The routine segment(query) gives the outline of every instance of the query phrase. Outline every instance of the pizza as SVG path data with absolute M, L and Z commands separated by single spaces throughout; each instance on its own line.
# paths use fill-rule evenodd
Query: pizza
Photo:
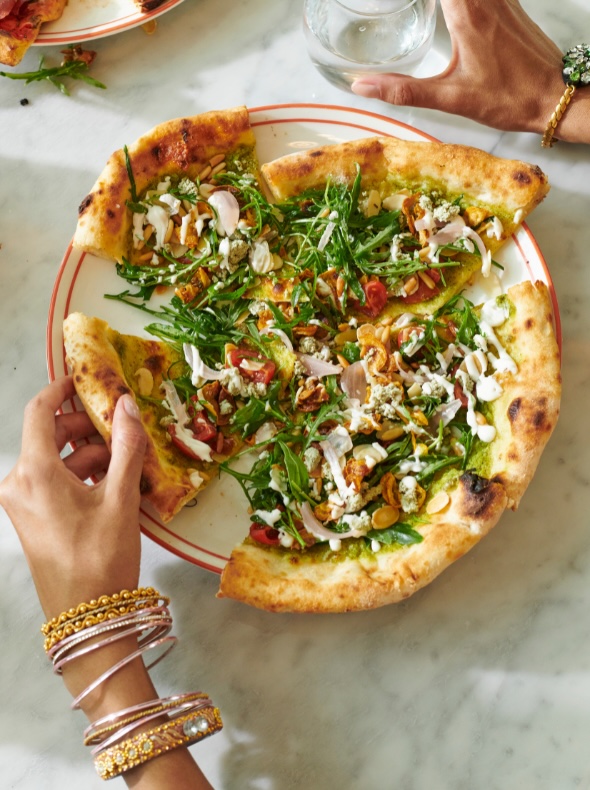
M 74 244 L 114 263 L 127 288 L 112 297 L 150 314 L 146 333 L 157 340 L 122 335 L 99 319 L 76 314 L 65 319 L 65 350 L 81 400 L 108 443 L 114 403 L 123 391 L 136 397 L 149 440 L 142 490 L 165 522 L 209 483 L 220 486 L 229 474 L 240 483 L 252 525 L 243 543 L 235 549 L 223 573 L 219 594 L 271 611 L 331 612 L 371 608 L 401 600 L 424 586 L 484 536 L 507 508 L 517 508 L 556 422 L 560 396 L 559 358 L 546 285 L 526 282 L 481 305 L 473 305 L 462 292 L 475 273 L 493 278 L 495 250 L 549 190 L 546 177 L 535 166 L 499 159 L 470 148 L 376 138 L 317 149 L 260 165 L 246 109 L 235 109 L 167 122 L 114 155 L 81 206 Z M 252 462 L 248 472 L 233 463 L 245 454 Z M 155 291 L 168 296 L 158 308 L 150 300 Z
M 238 438 L 226 437 L 219 419 L 212 421 L 202 409 L 198 417 L 189 396 L 183 403 L 177 389 L 182 383 L 182 374 L 187 372 L 183 357 L 169 344 L 122 334 L 110 328 L 103 320 L 72 312 L 64 322 L 64 345 L 78 395 L 106 443 L 110 446 L 115 405 L 120 395 L 131 394 L 137 402 L 148 439 L 140 486 L 143 498 L 153 506 L 163 522 L 167 522 L 210 481 L 219 462 L 240 448 Z M 190 431 L 185 427 L 190 422 Z
M 49 21 L 53 21 L 60 18 L 68 0 L 0 0 L 0 63 L 12 66 L 18 65 L 22 59 L 25 53 L 38 36 L 42 24 Z
M 15 66 L 19 64 L 28 48 L 36 41 L 43 23 L 58 20 L 63 13 L 68 0 L 0 0 L 0 63 L 10 66 Z M 165 0 L 134 0 L 135 4 L 142 13 L 147 13 L 154 10 L 162 4 Z

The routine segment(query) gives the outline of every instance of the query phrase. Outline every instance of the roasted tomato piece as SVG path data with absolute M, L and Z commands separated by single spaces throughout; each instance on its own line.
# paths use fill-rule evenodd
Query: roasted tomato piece
M 365 304 L 361 305 L 354 299 L 352 303 L 355 308 L 364 314 L 374 318 L 379 315 L 387 303 L 387 291 L 385 285 L 378 280 L 370 280 L 362 286 L 366 299 Z
M 250 527 L 250 537 L 256 541 L 265 545 L 276 546 L 280 545 L 280 538 L 279 531 L 267 525 L 255 522 L 253 522 Z
M 181 438 L 177 436 L 176 428 L 176 424 L 171 424 L 166 427 L 171 438 L 172 444 L 185 456 L 194 460 L 201 461 L 204 460 L 188 446 L 185 443 Z M 196 435 L 194 438 L 197 439 Z
M 207 443 L 211 442 L 211 440 L 216 440 L 217 434 L 217 430 L 215 426 L 204 411 L 197 411 L 192 420 L 192 432 L 197 440 Z
M 268 358 L 263 356 L 256 352 L 248 349 L 235 348 L 230 350 L 227 354 L 226 359 L 226 366 L 230 366 L 237 367 L 242 375 L 246 378 L 256 383 L 269 384 L 275 374 L 276 366 L 274 362 Z
M 419 283 L 417 290 L 415 292 L 408 296 L 403 297 L 403 301 L 407 304 L 413 304 L 430 299 L 439 293 L 438 283 L 440 282 L 441 276 L 439 271 L 435 269 L 428 269 L 424 272 L 433 282 L 435 287 L 431 288 L 422 278 L 418 277 Z
M 463 388 L 459 380 L 455 379 L 454 388 L 454 398 L 460 400 L 463 407 L 468 407 L 468 400 Z M 452 369 L 452 374 L 454 377 L 456 373 L 460 366 L 460 363 L 455 365 Z

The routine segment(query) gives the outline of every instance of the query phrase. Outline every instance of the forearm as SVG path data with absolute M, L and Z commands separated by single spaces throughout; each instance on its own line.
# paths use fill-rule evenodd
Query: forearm
M 123 667 L 80 701 L 80 707 L 91 722 L 109 715 L 141 703 L 157 699 L 158 695 L 142 659 L 138 657 Z M 172 786 L 181 790 L 210 790 L 211 786 L 202 773 L 186 747 L 179 747 L 124 773 L 123 777 L 129 787 L 138 790 L 166 790 Z M 95 651 L 79 658 L 64 667 L 63 679 L 72 696 L 76 697 L 98 677 L 134 651 L 137 646 L 135 638 L 128 638 L 107 647 L 102 647 Z M 165 722 L 167 718 L 163 716 L 133 730 L 132 736 Z

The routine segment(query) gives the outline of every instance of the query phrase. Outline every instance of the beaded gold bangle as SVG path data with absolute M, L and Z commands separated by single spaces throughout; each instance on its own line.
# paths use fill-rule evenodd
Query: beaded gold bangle
M 567 86 L 548 123 L 541 142 L 542 147 L 552 147 L 556 141 L 555 136 L 556 129 L 566 111 L 577 88 L 590 85 L 590 47 L 585 44 L 579 44 L 567 51 L 562 60 L 564 65 L 562 72 L 563 80 Z
M 105 780 L 113 778 L 152 759 L 177 748 L 191 745 L 221 730 L 223 726 L 219 710 L 215 707 L 201 709 L 160 725 L 109 748 L 100 753 L 95 760 L 95 767 L 99 776 Z
M 46 652 L 63 639 L 79 631 L 131 612 L 156 605 L 158 600 L 163 601 L 167 607 L 171 600 L 151 587 L 131 591 L 125 590 L 110 596 L 105 595 L 86 603 L 81 603 L 76 607 L 63 612 L 58 616 L 47 622 L 40 629 L 46 638 L 44 644 Z

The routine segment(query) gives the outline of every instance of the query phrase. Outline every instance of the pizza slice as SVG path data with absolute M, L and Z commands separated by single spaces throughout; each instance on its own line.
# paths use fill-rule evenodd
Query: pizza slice
M 120 334 L 101 320 L 78 313 L 69 314 L 63 325 L 65 352 L 78 396 L 105 441 L 110 442 L 114 409 L 118 398 L 125 393 L 131 393 L 139 406 L 148 441 L 141 486 L 143 497 L 152 504 L 164 522 L 168 521 L 212 479 L 220 464 L 237 453 L 246 439 L 252 436 L 292 377 L 296 357 L 271 331 L 258 330 L 255 319 L 240 300 L 217 306 L 217 310 L 193 308 L 177 298 L 174 304 L 153 315 L 161 319 L 145 328 L 161 340 L 155 340 Z
M 45 22 L 52 21 L 60 18 L 68 0 L 0 0 L 0 62 L 9 66 L 19 65 L 25 53 L 38 36 L 41 25 Z
M 148 440 L 141 483 L 142 496 L 153 506 L 165 523 L 206 486 L 215 474 L 219 463 L 237 451 L 240 445 L 238 437 L 228 435 L 215 388 L 211 388 L 199 399 L 186 376 L 188 369 L 183 354 L 171 344 L 118 333 L 102 320 L 74 312 L 65 319 L 63 330 L 67 362 L 71 369 L 77 393 L 88 414 L 108 445 L 112 435 L 112 420 L 117 399 L 123 394 L 131 393 L 138 404 Z
M 289 417 L 276 418 L 276 410 L 259 430 L 259 455 L 249 475 L 237 475 L 249 500 L 252 520 L 249 538 L 234 550 L 222 576 L 219 594 L 271 611 L 336 612 L 373 608 L 409 597 L 475 545 L 496 523 L 506 508 L 516 509 L 532 477 L 558 417 L 561 386 L 559 353 L 552 326 L 552 312 L 546 285 L 526 281 L 477 309 L 459 295 L 430 315 L 361 323 L 352 318 L 347 329 L 348 360 L 330 339 L 324 342 L 337 359 L 324 359 L 324 371 L 317 363 L 309 376 L 310 359 L 299 358 L 307 370 L 294 372 L 295 407 Z
M 262 174 L 285 220 L 282 240 L 286 261 L 293 265 L 278 273 L 279 280 L 285 271 L 294 279 L 311 268 L 317 276 L 319 289 L 331 293 L 333 303 L 344 312 L 351 309 L 375 317 L 383 311 L 391 316 L 407 310 L 419 312 L 436 309 L 466 284 L 479 269 L 488 278 L 493 266 L 492 256 L 548 192 L 548 181 L 539 168 L 519 161 L 501 159 L 474 148 L 431 142 L 411 142 L 390 138 L 368 138 L 292 154 L 262 165 Z M 273 298 L 270 284 L 262 283 L 256 293 L 263 298 Z
M 235 180 L 253 181 L 258 172 L 254 138 L 246 108 L 240 107 L 167 121 L 155 127 L 127 149 L 118 150 L 112 155 L 91 191 L 82 201 L 73 242 L 76 247 L 98 256 L 119 262 L 124 277 L 131 267 L 139 279 L 144 274 L 169 284 L 173 278 L 194 273 L 198 259 L 207 260 L 208 244 L 201 231 L 215 218 L 218 238 L 231 236 L 240 218 L 240 210 L 233 196 L 234 189 L 230 175 L 222 185 L 223 174 L 232 173 Z

